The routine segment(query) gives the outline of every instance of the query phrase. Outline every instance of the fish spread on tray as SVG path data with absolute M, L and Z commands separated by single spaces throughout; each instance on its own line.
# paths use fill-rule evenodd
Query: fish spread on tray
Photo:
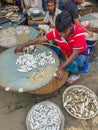
M 88 119 L 94 117 L 97 113 L 98 109 L 98 105 L 97 96 L 92 91 L 85 87 L 85 88 L 80 86 L 79 87 L 75 87 L 69 88 L 67 91 L 66 89 L 63 95 L 63 104 L 64 108 L 68 111 L 68 113 L 77 118 L 82 119 Z

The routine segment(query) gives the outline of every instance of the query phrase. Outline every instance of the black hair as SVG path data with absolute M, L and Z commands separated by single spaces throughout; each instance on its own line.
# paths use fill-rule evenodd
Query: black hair
M 50 2 L 56 4 L 56 0 L 49 0 L 46 2 Z
M 70 14 L 65 10 L 64 10 L 59 14 L 57 15 L 55 23 L 56 27 L 56 29 L 60 32 L 64 32 L 70 25 L 71 27 L 72 21 Z

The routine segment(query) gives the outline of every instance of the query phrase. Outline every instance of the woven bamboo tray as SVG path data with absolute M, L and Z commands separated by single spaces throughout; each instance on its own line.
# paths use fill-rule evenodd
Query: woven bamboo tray
M 79 14 L 82 16 L 89 13 L 92 13 L 92 7 L 88 7 L 90 8 L 86 8 L 79 10 Z
M 89 30 L 93 32 L 98 33 L 98 28 L 88 27 L 88 31 Z
M 52 102 L 47 100 L 48 101 L 45 101 L 35 104 L 29 111 L 26 118 L 26 122 L 27 130 L 35 130 L 34 128 L 36 125 L 36 128 L 39 123 L 41 125 L 37 127 L 40 127 L 35 129 L 37 130 L 39 129 L 41 130 L 41 126 L 44 126 L 42 127 L 46 129 L 45 130 L 49 128 L 51 128 L 48 130 L 57 130 L 59 126 L 59 130 L 64 130 L 65 117 L 64 116 L 59 106 Z M 52 113 L 51 115 L 51 111 L 52 109 Z M 37 126 L 36 124 L 35 122 L 37 122 Z M 57 120 L 56 122 L 55 119 Z M 56 118 L 54 117 L 56 116 Z
M 61 80 L 58 80 L 55 78 L 47 84 L 44 86 L 38 89 L 32 91 L 29 93 L 35 94 L 39 94 L 43 95 L 44 94 L 48 94 L 52 93 L 56 91 L 64 85 L 66 81 L 68 76 L 68 72 L 66 71 L 65 71 Z
M 98 98 L 94 92 L 90 89 L 85 86 L 81 85 L 73 85 L 71 86 L 65 90 L 62 96 L 63 106 L 68 113 L 75 118 L 84 120 L 89 119 L 91 119 L 95 117 L 98 113 Z M 86 97 L 86 102 L 85 100 L 81 102 L 80 102 L 82 97 L 83 100 L 83 98 L 85 99 Z M 87 112 L 86 109 L 87 109 L 89 113 L 86 115 L 88 116 L 83 115 Z M 66 106 L 68 105 L 70 105 L 69 104 L 73 106 L 71 107 L 73 108 Z M 89 101 L 87 105 L 86 103 L 87 99 Z M 84 103 L 84 106 L 82 107 L 81 104 L 82 103 Z M 92 112 L 93 111 L 94 112 L 91 116 L 90 112 Z M 84 109 L 80 110 L 80 106 L 82 108 Z M 75 105 L 74 105 L 71 104 L 75 102 Z M 91 103 L 92 105 L 92 107 L 88 107 L 90 106 Z M 74 96 L 74 95 L 77 97 L 76 99 Z M 69 101 L 67 100 L 72 99 Z M 94 99 L 94 101 L 91 100 Z M 76 102 L 77 99 L 78 102 Z M 73 111 L 74 108 L 74 113 Z M 80 112 L 82 111 L 83 113 Z M 68 96 L 70 97 L 67 97 Z M 76 109 L 77 108 L 79 109 Z M 80 115 L 77 115 L 78 114 Z

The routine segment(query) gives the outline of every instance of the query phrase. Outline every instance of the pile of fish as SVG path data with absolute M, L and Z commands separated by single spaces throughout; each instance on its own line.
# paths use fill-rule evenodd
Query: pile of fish
M 33 84 L 40 83 L 44 81 L 47 81 L 45 80 L 52 77 L 52 74 L 54 77 L 54 73 L 53 73 L 54 71 L 52 66 L 46 66 L 48 67 L 44 67 L 39 70 L 36 72 L 32 73 L 29 77 L 30 82 Z
M 0 40 L 0 45 L 3 46 L 10 47 L 15 45 L 17 41 L 15 37 L 16 36 L 5 36 L 7 37 L 2 37 Z
M 15 28 L 11 27 L 3 30 L 0 30 L 0 45 L 4 47 L 9 47 L 14 46 L 17 42 L 15 35 Z
M 33 68 L 37 68 L 39 66 L 50 65 L 48 64 L 52 65 L 50 64 L 55 64 L 55 58 L 53 56 L 51 51 L 45 51 L 41 53 L 35 53 L 37 52 L 30 54 L 25 53 L 27 54 L 19 54 L 18 58 L 16 59 L 17 69 L 18 71 L 23 72 L 27 72 L 33 69 Z
M 10 12 L 12 13 L 13 11 L 13 13 L 19 11 L 19 7 L 17 6 L 10 5 L 6 6 L 0 7 L 0 16 L 6 16 L 10 16 Z M 9 14 L 9 15 L 8 15 L 8 14 Z
M 21 44 L 27 42 L 31 39 L 29 35 L 30 34 L 20 34 L 16 36 L 16 37 L 19 42 L 19 44 Z
M 21 44 L 27 42 L 32 39 L 34 39 L 35 35 L 34 37 L 34 32 L 31 30 L 33 29 L 27 26 L 21 25 L 19 26 L 15 27 L 17 28 L 11 27 L 10 27 L 6 29 L 0 30 L 0 46 L 6 47 L 10 47 L 14 46 L 18 44 Z
M 19 14 L 13 13 L 12 15 L 7 18 L 12 22 L 18 22 L 21 18 L 22 16 Z
M 87 88 L 83 86 L 83 87 L 80 85 L 77 86 L 76 84 L 77 87 L 73 87 L 73 85 L 71 88 L 71 86 L 66 90 L 65 91 L 63 95 L 63 105 L 65 109 L 66 109 L 68 113 L 75 117 L 79 119 L 88 119 L 92 118 L 97 114 L 98 110 L 98 104 L 97 97 L 94 92 Z
M 23 25 L 19 26 L 16 28 L 16 33 L 18 34 L 22 34 L 27 33 L 27 35 L 30 31 L 29 27 L 27 26 L 23 26 L 25 25 L 21 26 Z
M 15 28 L 11 27 L 6 29 L 0 30 L 0 37 L 10 36 L 15 35 Z
M 93 32 L 93 36 L 92 37 L 87 33 L 85 33 L 86 39 L 86 40 L 90 41 L 94 41 L 98 40 L 98 34 Z
M 63 127 L 64 119 L 62 118 L 63 116 L 61 111 L 57 105 L 49 101 L 46 101 L 39 103 L 32 107 L 27 116 L 26 120 L 27 130 L 63 130 Z
M 23 43 L 24 43 L 30 40 L 31 38 L 29 32 L 30 34 L 30 30 L 29 27 L 25 26 L 21 26 L 23 25 L 19 26 L 16 28 L 16 37 L 18 41 L 20 44 Z M 33 36 L 33 35 L 32 34 L 32 36 Z

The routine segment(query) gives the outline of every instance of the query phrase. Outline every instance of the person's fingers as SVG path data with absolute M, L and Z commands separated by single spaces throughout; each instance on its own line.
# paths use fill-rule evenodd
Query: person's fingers
M 28 21 L 28 24 L 32 23 L 30 22 L 32 21 Z
M 16 53 L 20 52 L 21 50 L 21 48 L 20 47 L 16 47 L 14 51 Z
M 56 73 L 56 77 L 59 81 L 60 80 L 62 76 L 60 76 L 62 75 L 58 73 L 57 75 Z
M 14 53 L 18 53 L 18 50 L 16 49 L 15 48 Z

